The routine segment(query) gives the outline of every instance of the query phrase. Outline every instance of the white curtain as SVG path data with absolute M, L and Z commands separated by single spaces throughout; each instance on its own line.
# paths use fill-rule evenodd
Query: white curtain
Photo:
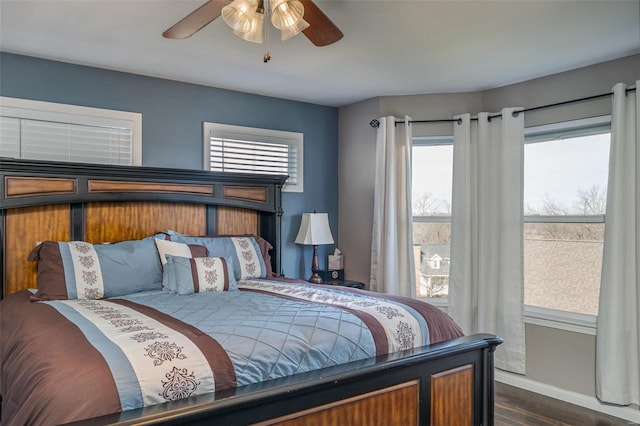
M 413 252 L 411 194 L 411 149 L 412 129 L 409 116 L 405 116 L 403 124 L 395 124 L 395 117 L 380 117 L 377 133 L 375 176 L 375 186 L 372 243 L 370 288 L 375 291 L 410 297 L 415 293 L 415 282 Z
M 482 332 L 498 334 L 505 342 L 497 348 L 494 365 L 501 369 L 521 374 L 525 374 L 525 338 L 523 308 L 523 180 L 524 124 L 523 114 L 512 115 L 516 108 L 504 108 L 501 117 L 489 120 L 489 113 L 479 113 L 476 122 L 467 114 L 456 117 L 460 121 L 454 125 L 452 221 L 451 242 L 451 264 L 449 294 L 449 313 L 467 334 Z
M 596 394 L 601 401 L 623 405 L 640 404 L 639 392 L 640 382 L 639 324 L 640 292 L 639 258 L 640 254 L 640 191 L 638 185 L 640 178 L 640 99 L 635 92 L 626 93 L 626 85 L 617 83 L 613 90 L 612 124 L 603 259 L 597 328 L 596 349 Z

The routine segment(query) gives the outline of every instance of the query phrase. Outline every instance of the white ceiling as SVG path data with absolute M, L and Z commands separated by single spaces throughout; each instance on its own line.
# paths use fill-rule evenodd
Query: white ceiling
M 235 37 L 220 17 L 190 38 L 179 40 L 163 39 L 162 32 L 205 2 L 197 0 L 0 0 L 0 50 L 75 63 L 332 106 L 340 106 L 379 96 L 484 90 L 634 54 L 640 52 L 640 0 L 476 0 L 414 1 L 344 0 L 315 2 L 344 33 L 344 38 L 331 46 L 315 47 L 301 34 L 282 43 L 274 29 L 271 33 L 271 62 L 263 63 L 264 46 L 247 42 Z

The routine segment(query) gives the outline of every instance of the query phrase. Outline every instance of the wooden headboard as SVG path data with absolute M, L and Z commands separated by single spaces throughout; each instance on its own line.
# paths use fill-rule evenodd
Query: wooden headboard
M 273 271 L 280 271 L 281 188 L 288 176 L 218 173 L 195 170 L 68 163 L 0 158 L 0 274 L 2 281 L 0 297 L 23 289 L 36 287 L 36 263 L 27 261 L 27 256 L 38 242 L 47 240 L 60 241 L 80 240 L 95 243 L 140 239 L 168 229 L 191 235 L 218 234 L 255 234 L 263 236 L 275 247 L 271 254 Z

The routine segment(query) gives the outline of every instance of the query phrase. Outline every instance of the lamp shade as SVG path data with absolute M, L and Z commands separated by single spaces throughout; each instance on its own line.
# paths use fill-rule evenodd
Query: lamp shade
M 303 213 L 300 228 L 294 243 L 308 245 L 314 245 L 331 244 L 334 242 L 329 225 L 327 213 Z

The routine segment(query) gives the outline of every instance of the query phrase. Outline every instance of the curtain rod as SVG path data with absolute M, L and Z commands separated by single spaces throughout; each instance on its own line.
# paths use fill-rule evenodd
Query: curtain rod
M 583 102 L 602 98 L 613 95 L 613 92 L 610 92 L 601 94 L 550 104 L 534 107 L 526 108 L 518 111 L 514 111 L 512 115 L 516 116 L 520 113 L 522 113 L 561 106 L 569 104 Z M 462 119 L 437 119 L 435 120 L 410 120 L 410 123 L 441 123 L 456 122 L 461 125 Z M 379 122 L 376 118 L 369 123 L 372 128 L 379 128 Z M 487 116 L 489 121 L 494 118 L 498 118 L 502 116 L 502 113 L 498 113 Z M 626 94 L 637 90 L 633 87 L 625 90 Z M 404 124 L 404 120 L 397 120 L 394 124 Z M 479 119 L 476 117 L 471 117 L 472 121 Z

